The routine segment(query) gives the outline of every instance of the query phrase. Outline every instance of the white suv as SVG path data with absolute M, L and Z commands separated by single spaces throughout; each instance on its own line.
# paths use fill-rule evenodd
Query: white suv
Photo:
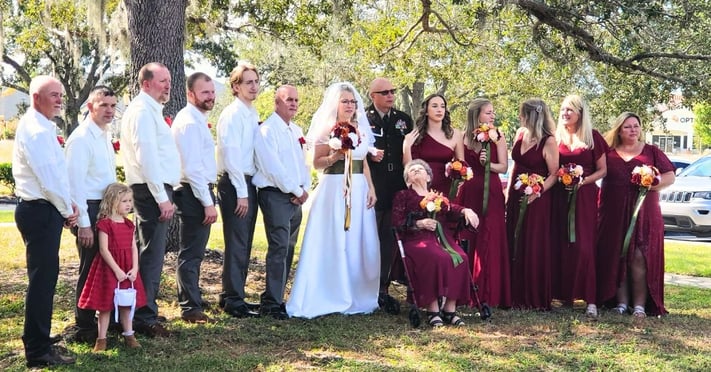
M 698 237 L 711 237 L 711 154 L 699 159 L 688 166 L 676 177 L 675 183 L 660 193 L 660 205 L 665 225 L 665 231 L 690 233 Z

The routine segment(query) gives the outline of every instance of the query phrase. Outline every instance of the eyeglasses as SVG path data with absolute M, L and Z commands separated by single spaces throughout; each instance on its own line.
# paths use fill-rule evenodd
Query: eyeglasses
M 373 92 L 374 93 L 376 93 L 382 95 L 382 96 L 393 95 L 396 93 L 396 89 L 388 89 L 390 90 L 385 90 Z
M 357 105 L 357 100 L 350 100 L 344 99 L 340 101 L 340 103 L 346 105 L 346 104 L 350 104 Z

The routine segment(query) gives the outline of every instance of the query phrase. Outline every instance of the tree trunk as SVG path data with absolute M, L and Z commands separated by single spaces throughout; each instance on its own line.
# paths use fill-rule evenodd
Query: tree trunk
M 144 65 L 151 62 L 160 62 L 167 66 L 171 74 L 172 86 L 170 100 L 164 108 L 164 115 L 172 117 L 186 105 L 184 51 L 187 0 L 125 0 L 127 14 L 131 56 L 130 70 L 131 86 L 132 96 L 138 93 L 138 83 L 137 78 L 140 68 Z
M 174 117 L 177 112 L 186 105 L 184 52 L 186 15 L 187 0 L 125 0 L 127 14 L 131 56 L 130 70 L 131 88 L 132 95 L 137 94 L 139 87 L 137 79 L 140 68 L 149 62 L 159 62 L 164 64 L 171 73 L 172 85 L 170 100 L 165 106 L 164 115 Z M 177 213 L 170 222 L 166 251 L 178 251 L 180 238 Z

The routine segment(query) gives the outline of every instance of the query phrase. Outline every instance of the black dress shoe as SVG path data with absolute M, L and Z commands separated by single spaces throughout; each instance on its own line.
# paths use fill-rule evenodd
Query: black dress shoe
M 245 304 L 249 310 L 254 311 L 259 311 L 260 307 L 260 305 L 259 303 L 255 303 L 245 302 Z
M 225 312 L 233 317 L 238 318 L 255 318 L 260 317 L 260 313 L 249 309 L 248 305 L 240 305 L 236 307 L 227 306 L 224 310 Z
M 289 318 L 289 317 L 284 307 L 280 305 L 280 306 L 276 307 L 266 308 L 262 308 L 261 314 L 264 316 L 270 316 L 275 319 L 280 320 L 284 320 Z
M 380 293 L 378 297 L 378 303 L 380 308 L 389 314 L 394 315 L 398 315 L 400 312 L 400 303 L 393 297 L 386 293 Z
M 60 355 L 53 347 L 48 353 L 36 358 L 28 359 L 26 364 L 28 368 L 48 366 L 67 365 L 75 363 L 75 359 L 72 357 Z
M 62 342 L 63 336 L 60 334 L 56 334 L 54 335 L 50 335 L 49 340 L 50 344 L 55 344 L 60 342 L 61 340 Z

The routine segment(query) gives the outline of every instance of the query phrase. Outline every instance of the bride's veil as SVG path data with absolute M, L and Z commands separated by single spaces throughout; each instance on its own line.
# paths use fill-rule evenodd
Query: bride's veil
M 353 94 L 357 102 L 356 118 L 358 122 L 358 128 L 363 137 L 364 142 L 370 147 L 374 144 L 374 138 L 365 111 L 364 103 L 360 95 L 351 83 L 345 82 L 332 83 L 326 90 L 322 103 L 313 116 L 307 135 L 307 141 L 312 144 L 324 144 L 328 142 L 330 133 L 333 127 L 336 123 L 337 110 L 340 99 L 341 92 L 348 91 Z

